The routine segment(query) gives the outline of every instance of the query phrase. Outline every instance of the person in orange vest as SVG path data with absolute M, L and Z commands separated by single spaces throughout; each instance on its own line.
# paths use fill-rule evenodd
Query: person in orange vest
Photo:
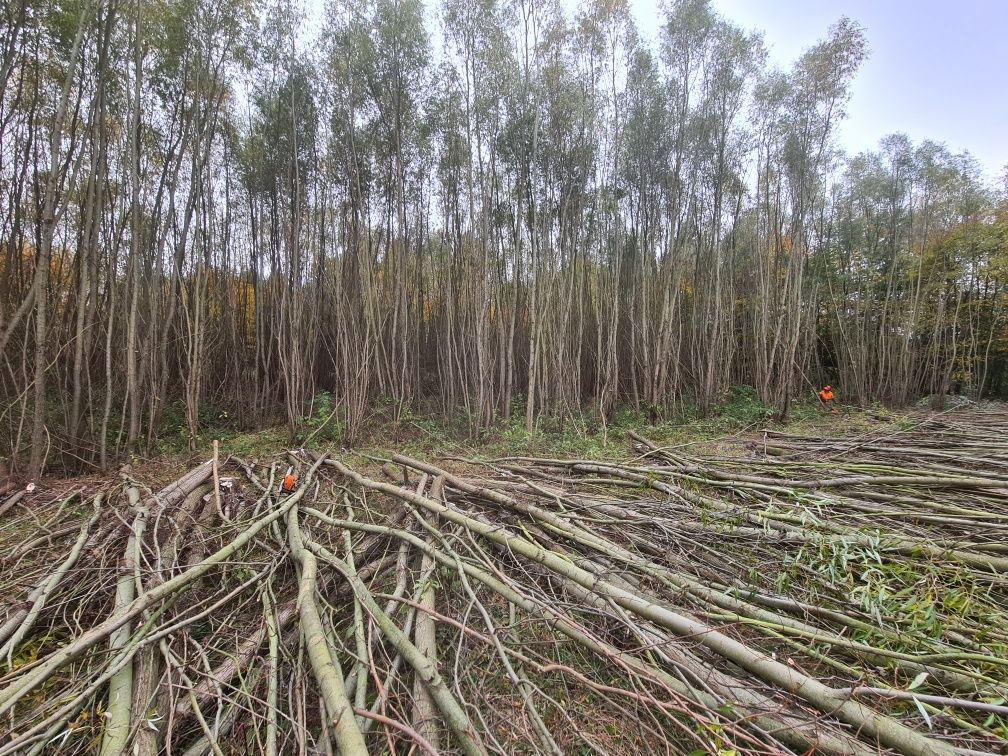
M 292 467 L 288 467 L 287 471 L 282 480 L 279 488 L 279 492 L 288 494 L 293 492 L 295 487 L 295 476 Z
M 831 385 L 825 385 L 822 389 L 818 391 L 818 396 L 824 408 L 828 408 L 831 413 L 838 413 L 833 403 L 834 395 Z

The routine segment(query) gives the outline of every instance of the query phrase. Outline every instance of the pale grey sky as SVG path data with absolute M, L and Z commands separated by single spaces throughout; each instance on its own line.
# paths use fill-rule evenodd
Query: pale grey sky
M 790 0 L 713 0 L 714 8 L 743 27 L 763 30 L 773 63 L 786 66 L 825 33 L 829 26 L 844 14 L 864 25 L 871 54 L 854 80 L 847 118 L 841 128 L 840 141 L 850 153 L 873 147 L 883 135 L 897 131 L 905 132 L 917 142 L 927 137 L 945 143 L 952 151 L 970 150 L 990 177 L 998 176 L 1008 164 L 1008 0 Z M 649 6 L 655 14 L 653 1 L 635 0 L 639 19 Z

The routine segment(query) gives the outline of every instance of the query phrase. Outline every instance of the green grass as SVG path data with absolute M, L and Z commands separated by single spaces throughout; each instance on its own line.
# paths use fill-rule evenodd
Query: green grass
M 644 409 L 622 408 L 603 424 L 591 410 L 562 417 L 542 417 L 528 430 L 522 403 L 517 401 L 511 418 L 486 429 L 476 430 L 465 413 L 427 413 L 386 400 L 374 403 L 354 444 L 346 444 L 346 429 L 334 409 L 332 396 L 323 392 L 314 398 L 310 415 L 294 435 L 285 424 L 252 431 L 242 429 L 223 411 L 208 405 L 201 412 L 196 457 L 207 459 L 214 439 L 219 439 L 222 453 L 248 458 L 267 456 L 304 444 L 334 453 L 385 456 L 392 450 L 416 456 L 458 456 L 484 459 L 521 455 L 594 459 L 624 458 L 637 455 L 627 432 L 632 430 L 663 446 L 679 447 L 699 453 L 730 453 L 743 437 L 769 427 L 796 433 L 856 433 L 892 423 L 909 422 L 878 407 L 861 410 L 846 410 L 840 415 L 826 415 L 814 401 L 793 402 L 787 425 L 777 422 L 778 409 L 763 405 L 751 387 L 734 387 L 723 402 L 704 415 L 694 406 L 684 404 L 653 423 L 651 418 L 662 413 L 648 413 Z M 175 404 L 166 409 L 157 452 L 165 458 L 189 455 L 188 436 L 182 405 Z

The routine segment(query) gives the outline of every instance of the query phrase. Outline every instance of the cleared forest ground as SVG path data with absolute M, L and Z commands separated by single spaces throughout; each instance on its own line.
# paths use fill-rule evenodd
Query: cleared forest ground
M 529 457 L 416 459 L 387 450 L 384 459 L 303 450 L 255 460 L 230 457 L 197 465 L 157 492 L 143 484 L 141 470 L 15 494 L 0 504 L 0 583 L 5 608 L 0 633 L 0 755 L 12 753 L 408 753 L 903 753 L 1006 752 L 1008 736 L 1008 408 L 992 406 L 919 414 L 855 435 L 750 430 L 724 444 L 659 444 L 640 435 L 621 439 L 622 453 L 591 459 Z M 289 465 L 299 473 L 296 493 L 279 495 L 276 485 Z

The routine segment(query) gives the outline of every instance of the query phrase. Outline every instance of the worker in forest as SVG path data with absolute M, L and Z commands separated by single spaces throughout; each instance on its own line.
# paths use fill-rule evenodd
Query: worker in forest
M 823 407 L 827 409 L 832 413 L 837 413 L 837 410 L 834 404 L 834 394 L 831 386 L 827 384 L 823 388 L 818 391 L 818 395 Z
M 287 471 L 280 484 L 279 493 L 286 493 L 288 494 L 293 492 L 295 488 L 295 477 L 292 467 L 288 467 Z

